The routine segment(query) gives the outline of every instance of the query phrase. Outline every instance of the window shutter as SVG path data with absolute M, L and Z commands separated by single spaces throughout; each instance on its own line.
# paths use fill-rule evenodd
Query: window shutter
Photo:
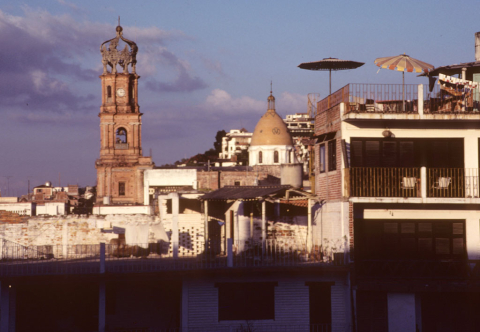
M 361 141 L 353 141 L 351 144 L 351 150 L 352 162 L 351 166 L 354 167 L 362 167 L 364 166 L 363 157 L 363 142 Z
M 380 167 L 380 142 L 378 141 L 366 141 L 365 144 L 365 166 L 368 167 Z

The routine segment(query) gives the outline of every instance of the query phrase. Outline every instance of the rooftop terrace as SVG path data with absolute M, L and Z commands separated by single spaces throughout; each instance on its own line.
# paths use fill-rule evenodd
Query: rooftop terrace
M 345 103 L 345 114 L 353 113 L 408 114 L 479 114 L 480 106 L 480 94 L 478 90 L 468 89 L 457 89 L 445 88 L 441 89 L 437 84 L 430 93 L 428 85 L 404 84 L 378 84 L 350 83 L 318 102 L 317 109 L 319 114 L 341 103 Z

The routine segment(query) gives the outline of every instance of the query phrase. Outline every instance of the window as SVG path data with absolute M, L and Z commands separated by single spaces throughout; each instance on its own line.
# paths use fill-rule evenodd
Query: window
M 358 247 L 359 253 L 366 259 L 372 259 L 381 258 L 385 259 L 430 258 L 436 259 L 453 258 L 464 258 L 466 254 L 465 221 L 460 220 L 391 220 L 387 221 L 373 220 L 364 220 L 363 230 L 360 231 L 359 236 L 361 239 Z
M 306 286 L 309 286 L 309 298 L 310 320 L 310 324 L 314 325 L 321 324 L 331 324 L 331 287 L 335 284 L 332 282 L 305 282 Z M 310 331 L 316 331 L 314 328 Z
M 422 166 L 436 168 L 464 168 L 464 146 L 463 139 L 452 138 L 448 139 L 440 138 L 413 138 L 405 139 L 391 138 L 387 139 L 373 138 L 352 138 L 351 145 L 352 167 L 420 167 Z
M 127 133 L 125 129 L 123 128 L 118 128 L 116 134 L 116 143 L 119 144 L 126 143 L 127 141 Z
M 235 181 L 234 184 L 236 186 L 240 186 L 240 181 Z
M 112 97 L 112 90 L 111 86 L 107 86 L 107 98 L 109 101 Z
M 328 171 L 331 171 L 336 170 L 336 140 L 333 140 L 328 142 Z
M 325 145 L 324 144 L 320 145 L 320 152 L 319 159 L 320 157 L 319 166 L 320 170 L 319 168 L 320 173 L 326 172 L 325 171 Z
M 275 320 L 274 299 L 274 290 L 278 283 L 274 282 L 247 282 L 245 283 L 218 283 L 215 285 L 218 289 L 218 313 L 219 321 L 232 320 Z
M 274 151 L 274 163 L 279 163 L 279 155 L 278 151 Z
M 125 196 L 125 182 L 119 182 L 118 186 L 119 196 Z
M 259 164 L 263 163 L 263 156 L 262 151 L 259 151 L 258 156 L 258 162 Z

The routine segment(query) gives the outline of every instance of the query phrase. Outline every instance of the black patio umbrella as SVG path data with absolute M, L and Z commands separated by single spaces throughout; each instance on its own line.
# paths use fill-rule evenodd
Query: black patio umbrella
M 302 63 L 297 66 L 302 69 L 312 70 L 329 71 L 329 94 L 331 94 L 331 71 L 354 69 L 363 65 L 365 63 L 348 60 L 341 60 L 337 58 L 333 58 L 325 58 L 322 60 L 312 62 Z

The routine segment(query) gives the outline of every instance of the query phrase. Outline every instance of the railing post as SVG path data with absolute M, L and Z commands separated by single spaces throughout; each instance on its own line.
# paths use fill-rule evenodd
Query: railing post
M 106 250 L 106 246 L 104 242 L 100 243 L 100 274 L 104 274 L 105 272 L 105 264 Z
M 169 196 L 172 200 L 172 232 L 171 239 L 172 243 L 173 257 L 174 259 L 178 258 L 178 254 L 179 232 L 179 197 L 178 193 L 170 193 Z
M 261 227 L 262 233 L 262 254 L 266 253 L 265 252 L 266 240 L 267 233 L 266 235 L 266 202 L 264 199 L 262 202 L 262 223 Z
M 422 166 L 420 170 L 421 180 L 421 195 L 422 199 L 428 198 L 427 197 L 427 176 L 426 167 Z
M 99 332 L 103 332 L 105 331 L 106 321 L 106 297 L 105 284 L 105 280 L 104 275 L 100 275 L 99 288 L 99 308 L 98 315 L 99 313 L 98 324 L 98 330 Z
M 418 87 L 417 95 L 418 99 L 418 113 L 421 119 L 423 116 L 424 107 L 423 90 L 423 84 L 419 84 Z
M 312 203 L 310 198 L 308 198 L 308 202 L 307 221 L 307 251 L 309 255 L 311 254 L 312 246 L 312 234 L 313 236 L 312 229 L 312 206 L 311 202 Z
M 228 238 L 227 241 L 227 267 L 233 267 L 233 240 L 232 238 Z
M 106 303 L 105 284 L 105 280 L 104 276 L 105 272 L 105 267 L 106 247 L 105 243 L 100 243 L 100 261 L 99 292 L 99 296 L 98 300 L 99 306 L 98 312 L 99 316 L 98 321 L 98 332 L 105 332 L 106 318 Z

